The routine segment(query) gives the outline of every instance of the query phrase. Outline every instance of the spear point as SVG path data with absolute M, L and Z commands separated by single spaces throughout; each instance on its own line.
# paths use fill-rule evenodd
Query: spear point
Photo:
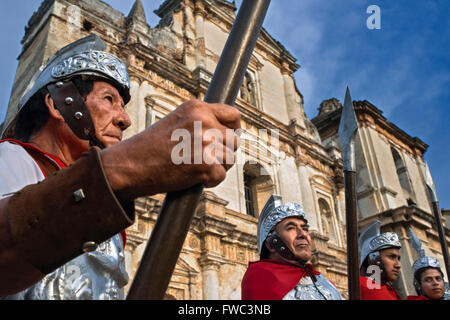
M 344 171 L 356 171 L 355 150 L 355 139 L 356 133 L 358 129 L 358 125 L 355 113 L 354 108 L 350 94 L 349 88 L 347 87 L 344 106 L 342 111 L 340 125 L 338 132 L 341 140 L 342 146 L 343 159 Z

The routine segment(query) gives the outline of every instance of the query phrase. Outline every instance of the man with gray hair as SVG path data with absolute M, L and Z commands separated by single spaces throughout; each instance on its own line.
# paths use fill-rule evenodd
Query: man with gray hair
M 312 243 L 309 233 L 309 228 L 306 216 L 301 206 L 295 203 L 282 203 L 281 197 L 272 195 L 259 216 L 257 236 L 258 250 L 260 257 L 259 261 L 250 263 L 242 281 L 242 300 L 342 300 L 341 295 L 334 285 L 318 272 L 314 270 L 312 265 L 308 263 L 312 255 L 311 247 Z
M 177 142 L 171 139 L 174 130 L 187 130 L 193 138 L 194 122 L 202 121 L 201 152 L 211 143 L 205 135 L 206 130 L 213 129 L 222 131 L 240 129 L 240 115 L 236 108 L 221 104 L 209 104 L 195 100 L 182 104 L 172 113 L 142 133 L 122 142 L 122 132 L 132 124 L 124 107 L 130 99 L 130 83 L 126 65 L 117 57 L 105 51 L 106 46 L 97 35 L 92 34 L 61 49 L 39 69 L 21 99 L 17 116 L 8 126 L 0 145 L 0 298 L 17 299 L 122 299 L 128 279 L 124 264 L 125 229 L 134 222 L 134 198 L 179 190 L 199 184 L 212 187 L 223 181 L 231 164 L 224 164 L 216 159 L 203 158 L 201 163 L 175 165 L 170 157 Z M 225 138 L 220 145 L 225 155 L 237 149 L 238 136 L 231 142 Z

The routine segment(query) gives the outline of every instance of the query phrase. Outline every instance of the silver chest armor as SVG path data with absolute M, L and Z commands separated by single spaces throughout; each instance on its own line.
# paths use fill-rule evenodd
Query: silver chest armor
M 315 285 L 310 277 L 306 276 L 302 278 L 295 288 L 290 291 L 282 300 L 326 300 L 343 300 L 338 290 L 334 287 L 332 283 L 328 281 L 325 277 L 321 275 L 316 275 L 317 280 Z
M 129 277 L 125 270 L 125 260 L 122 239 L 119 234 L 109 240 L 99 245 L 95 251 L 81 255 L 45 277 L 41 281 L 29 288 L 15 295 L 8 297 L 9 300 L 23 299 L 28 300 L 119 300 L 124 298 L 124 292 L 123 287 L 128 283 Z

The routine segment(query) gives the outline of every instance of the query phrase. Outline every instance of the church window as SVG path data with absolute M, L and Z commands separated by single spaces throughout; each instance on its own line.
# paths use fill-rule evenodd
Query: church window
M 412 195 L 412 189 L 409 178 L 407 168 L 400 154 L 396 149 L 392 148 L 391 149 L 392 154 L 394 161 L 397 175 L 399 179 L 400 184 L 402 188 L 406 198 L 407 198 L 408 204 L 410 204 L 414 203 Z
M 247 163 L 244 167 L 244 174 L 243 178 L 244 182 L 244 190 L 246 209 L 247 214 L 254 217 L 258 217 L 260 212 L 269 198 L 275 191 L 274 184 L 271 178 L 267 173 L 263 167 L 259 163 L 253 164 Z

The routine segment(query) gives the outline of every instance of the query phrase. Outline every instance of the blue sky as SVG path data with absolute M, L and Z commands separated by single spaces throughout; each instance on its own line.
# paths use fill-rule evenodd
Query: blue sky
M 353 100 L 368 100 L 384 112 L 384 116 L 411 136 L 418 137 L 430 146 L 425 155 L 431 169 L 442 208 L 450 208 L 450 172 L 448 164 L 450 157 L 450 129 L 450 43 L 450 1 L 446 0 L 292 0 L 272 0 L 268 15 L 264 24 L 265 29 L 277 40 L 281 42 L 292 55 L 297 58 L 301 68 L 295 75 L 298 87 L 305 99 L 305 110 L 309 118 L 315 117 L 321 101 L 333 97 L 343 101 L 346 86 L 349 85 Z M 3 121 L 17 65 L 16 59 L 20 52 L 20 41 L 24 34 L 24 27 L 34 11 L 39 7 L 41 0 L 3 1 L 0 16 L 0 33 L 3 44 L 0 54 L 0 122 Z M 371 4 L 381 8 L 381 30 L 369 30 L 365 24 L 370 15 L 366 11 Z M 148 22 L 153 28 L 159 20 L 153 13 L 163 0 L 143 0 Z M 114 8 L 127 14 L 135 0 L 105 0 Z

